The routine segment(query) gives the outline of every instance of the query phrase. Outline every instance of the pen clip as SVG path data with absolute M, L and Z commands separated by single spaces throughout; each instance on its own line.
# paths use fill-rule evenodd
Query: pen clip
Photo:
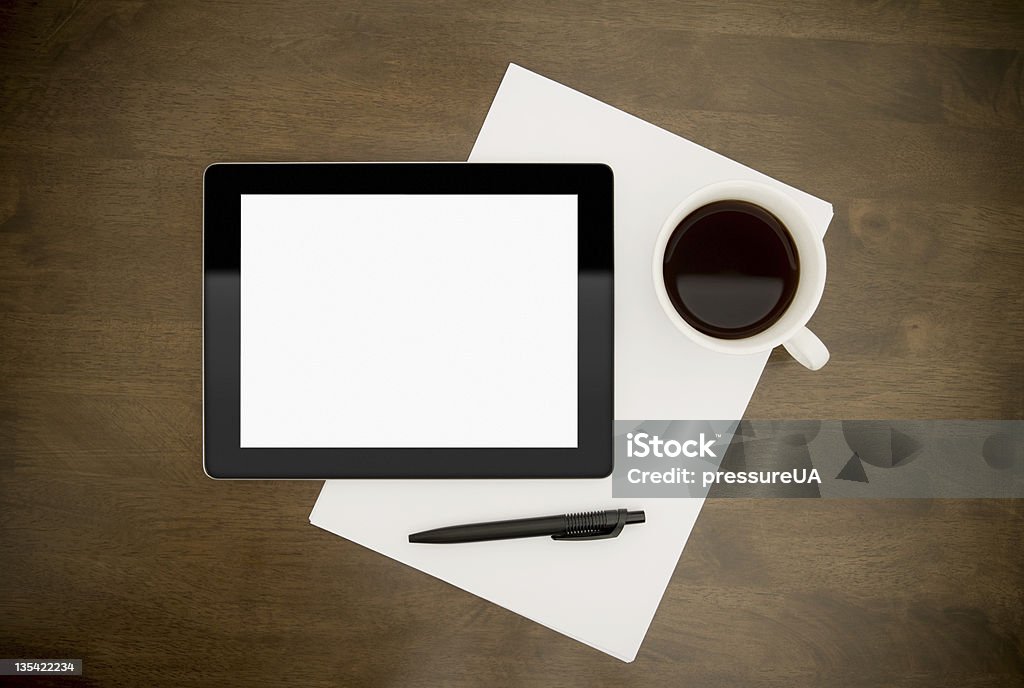
M 617 509 L 617 521 L 612 527 L 595 533 L 581 534 L 576 535 L 572 534 L 555 534 L 551 536 L 553 540 L 582 541 L 616 538 L 622 531 L 627 522 L 627 509 Z

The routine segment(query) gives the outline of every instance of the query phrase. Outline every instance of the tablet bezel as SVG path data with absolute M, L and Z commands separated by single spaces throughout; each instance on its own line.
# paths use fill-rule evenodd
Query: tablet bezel
M 613 381 L 613 174 L 608 165 L 593 163 L 219 163 L 209 166 L 204 173 L 203 228 L 204 264 L 203 317 L 203 459 L 205 472 L 212 478 L 289 479 L 369 478 L 602 478 L 612 471 Z M 378 448 L 253 448 L 240 446 L 240 282 L 241 194 L 553 194 L 577 196 L 578 268 L 578 446 L 574 448 Z

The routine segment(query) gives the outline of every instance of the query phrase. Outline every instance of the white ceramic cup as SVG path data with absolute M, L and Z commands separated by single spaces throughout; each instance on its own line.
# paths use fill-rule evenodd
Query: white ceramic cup
M 658 300 L 670 321 L 691 340 L 709 349 L 722 353 L 743 355 L 767 351 L 781 344 L 799 363 L 812 370 L 819 370 L 829 360 L 829 352 L 822 342 L 805 326 L 822 298 L 826 277 L 826 258 L 821 236 L 814 230 L 808 217 L 796 201 L 778 189 L 760 182 L 735 180 L 712 184 L 697 190 L 680 203 L 667 217 L 656 240 L 653 257 L 654 285 Z M 697 330 L 685 321 L 672 304 L 664 284 L 663 269 L 664 253 L 671 235 L 680 222 L 694 211 L 711 203 L 725 200 L 745 201 L 761 207 L 774 215 L 788 230 L 797 251 L 799 263 L 798 283 L 792 302 L 775 323 L 759 333 L 741 339 L 725 339 L 713 337 Z

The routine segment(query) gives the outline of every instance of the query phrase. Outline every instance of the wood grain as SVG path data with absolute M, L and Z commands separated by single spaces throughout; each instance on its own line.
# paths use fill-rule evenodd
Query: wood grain
M 636 663 L 625 665 L 466 593 L 307 525 L 317 482 L 210 482 L 200 471 L 201 174 L 207 163 L 226 160 L 465 160 L 508 61 L 520 63 L 834 202 L 836 214 L 826 240 L 830 263 L 826 295 L 812 325 L 833 350 L 830 366 L 815 375 L 774 354 L 747 413 L 752 418 L 1024 418 L 1024 7 L 1019 3 L 796 1 L 783 4 L 702 2 L 494 3 L 193 1 L 181 2 L 13 2 L 0 6 L 0 581 L 0 657 L 82 656 L 86 670 L 78 685 L 552 685 L 1007 686 L 1024 681 L 1024 555 L 1019 545 L 1024 512 L 1021 501 L 719 501 L 706 504 Z

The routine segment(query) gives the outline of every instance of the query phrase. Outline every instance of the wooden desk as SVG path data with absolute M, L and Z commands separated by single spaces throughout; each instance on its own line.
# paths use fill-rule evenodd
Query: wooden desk
M 751 418 L 1024 418 L 1024 86 L 1024 4 L 1009 0 L 975 11 L 970 3 L 791 2 L 720 8 L 718 2 L 550 3 L 283 2 L 8 2 L 0 12 L 0 562 L 0 657 L 84 657 L 84 685 L 498 685 L 621 686 L 684 685 L 1005 686 L 1024 676 L 1024 501 L 718 501 L 706 505 L 636 663 L 628 666 L 454 588 L 307 525 L 318 482 L 212 482 L 200 471 L 201 174 L 208 162 L 237 160 L 465 160 L 508 61 L 524 65 L 832 201 L 837 212 L 828 235 L 829 283 L 813 327 L 832 348 L 833 362 L 816 375 L 775 354 L 748 411 Z

